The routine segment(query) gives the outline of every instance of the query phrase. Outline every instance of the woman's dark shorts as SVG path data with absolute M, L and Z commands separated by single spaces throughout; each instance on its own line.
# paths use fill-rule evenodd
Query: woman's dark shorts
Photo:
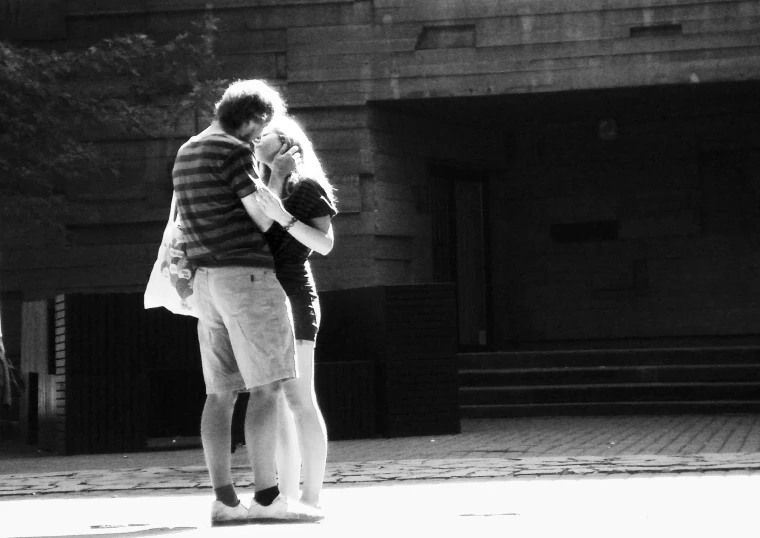
M 295 339 L 300 340 L 315 341 L 319 327 L 321 318 L 321 311 L 318 296 L 313 287 L 305 286 L 294 290 L 286 290 L 291 306 L 294 324 Z

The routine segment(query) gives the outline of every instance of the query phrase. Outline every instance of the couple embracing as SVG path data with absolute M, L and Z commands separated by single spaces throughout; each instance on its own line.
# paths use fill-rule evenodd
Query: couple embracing
M 198 335 L 207 395 L 201 419 L 201 437 L 207 466 L 216 498 L 212 505 L 212 524 L 265 520 L 297 520 L 316 521 L 322 518 L 320 499 L 326 463 L 327 433 L 314 391 L 314 348 L 320 320 L 319 302 L 308 259 L 313 250 L 326 255 L 333 247 L 332 217 L 337 214 L 333 192 L 308 137 L 295 120 L 287 116 L 282 97 L 262 80 L 243 80 L 231 84 L 215 107 L 215 119 L 211 126 L 185 143 L 178 152 L 172 174 L 179 216 L 187 244 L 186 258 L 195 268 L 193 288 L 198 316 Z M 247 504 L 238 500 L 231 474 L 231 426 L 235 402 L 240 391 L 250 392 L 245 421 L 246 447 L 254 475 L 254 496 Z M 299 497 L 301 471 L 303 475 L 303 490 Z

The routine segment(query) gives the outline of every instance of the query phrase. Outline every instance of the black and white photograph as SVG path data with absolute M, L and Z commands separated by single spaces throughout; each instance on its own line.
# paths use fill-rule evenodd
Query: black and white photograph
M 0 538 L 393 537 L 729 537 L 757 535 L 757 496 L 760 489 L 760 0 L 0 0 Z

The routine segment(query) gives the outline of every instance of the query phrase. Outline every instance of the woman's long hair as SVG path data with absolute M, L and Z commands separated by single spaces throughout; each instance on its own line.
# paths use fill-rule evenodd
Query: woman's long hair
M 299 182 L 305 179 L 310 179 L 317 182 L 324 190 L 330 202 L 334 204 L 336 202 L 334 190 L 324 172 L 321 164 L 314 150 L 313 145 L 308 137 L 297 121 L 291 117 L 282 115 L 274 118 L 270 124 L 270 129 L 277 133 L 288 149 L 294 145 L 298 146 L 302 157 L 284 187 L 283 196 L 287 196 L 292 189 Z M 266 170 L 267 177 L 272 170 Z

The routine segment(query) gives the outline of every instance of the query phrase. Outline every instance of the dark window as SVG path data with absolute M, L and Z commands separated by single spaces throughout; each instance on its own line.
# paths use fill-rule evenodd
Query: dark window
M 619 235 L 619 225 L 618 221 L 589 221 L 591 222 L 567 223 L 559 223 L 551 225 L 551 237 L 555 243 L 591 242 L 617 240 Z
M 651 37 L 658 37 L 667 36 L 682 35 L 682 24 L 659 24 L 661 25 L 644 26 L 630 27 L 630 38 Z

